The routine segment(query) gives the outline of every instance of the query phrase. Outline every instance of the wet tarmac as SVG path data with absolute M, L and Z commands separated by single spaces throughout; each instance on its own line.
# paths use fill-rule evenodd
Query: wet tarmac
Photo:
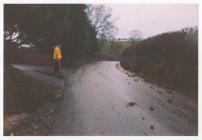
M 56 119 L 52 128 L 52 135 L 76 135 L 81 136 L 86 135 L 88 136 L 95 135 L 99 136 L 104 135 L 117 136 L 124 135 L 141 136 L 148 135 L 150 136 L 155 135 L 159 136 L 186 135 L 198 135 L 198 110 L 197 103 L 193 100 L 186 97 L 178 93 L 174 92 L 171 95 L 166 89 L 158 87 L 145 81 L 139 77 L 135 76 L 128 76 L 127 72 L 121 68 L 118 61 L 102 61 L 88 64 L 87 64 L 79 68 L 71 74 L 64 70 L 62 71 L 65 78 L 64 83 L 65 92 L 63 98 L 60 102 L 60 113 L 57 114 Z

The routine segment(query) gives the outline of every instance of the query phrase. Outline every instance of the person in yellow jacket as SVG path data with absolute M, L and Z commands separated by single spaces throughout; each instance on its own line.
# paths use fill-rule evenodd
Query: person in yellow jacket
M 58 43 L 58 44 L 54 46 L 54 52 L 53 56 L 54 64 L 54 71 L 58 73 L 60 72 L 61 64 L 62 55 L 61 50 L 61 44 Z

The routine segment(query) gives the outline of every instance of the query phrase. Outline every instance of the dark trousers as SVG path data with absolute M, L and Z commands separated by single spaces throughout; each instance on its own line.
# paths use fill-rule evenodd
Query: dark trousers
M 54 60 L 54 71 L 58 73 L 60 70 L 60 60 Z

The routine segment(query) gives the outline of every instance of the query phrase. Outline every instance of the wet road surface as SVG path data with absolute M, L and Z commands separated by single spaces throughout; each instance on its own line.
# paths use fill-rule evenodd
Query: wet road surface
M 120 135 L 131 135 L 136 136 L 153 135 L 157 135 L 161 136 L 166 135 L 197 135 L 198 133 L 197 102 L 184 96 L 175 92 L 171 92 L 165 89 L 156 86 L 143 80 L 139 77 L 129 77 L 124 70 L 120 67 L 119 62 L 103 61 L 98 62 L 85 65 L 79 68 L 71 74 L 67 70 L 62 70 L 62 72 L 68 79 L 64 80 L 65 93 L 59 104 L 60 108 L 60 113 L 57 114 L 52 131 L 50 135 L 77 135 L 81 136 L 86 135 L 109 135 L 113 136 Z M 49 81 L 54 86 L 56 82 L 61 84 L 61 80 L 59 81 L 52 79 L 52 82 L 49 76 L 39 76 L 34 76 L 45 81 Z M 22 66 L 22 67 L 30 69 L 30 67 Z
M 177 93 L 171 93 L 164 89 L 145 82 L 141 79 L 137 77 L 133 78 L 128 76 L 119 66 L 119 62 L 101 61 L 94 63 L 85 65 L 73 73 L 66 84 L 66 91 L 63 99 L 61 102 L 61 113 L 58 114 L 57 119 L 53 128 L 53 135 L 139 135 L 197 135 L 197 103 Z

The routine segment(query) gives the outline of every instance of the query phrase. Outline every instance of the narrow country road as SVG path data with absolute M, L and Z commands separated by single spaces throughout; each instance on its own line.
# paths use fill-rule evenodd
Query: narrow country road
M 53 135 L 197 135 L 197 103 L 182 96 L 176 93 L 172 94 L 168 93 L 165 89 L 158 88 L 155 86 L 145 82 L 139 78 L 134 79 L 127 76 L 118 66 L 119 62 L 102 61 L 86 65 L 80 68 L 71 76 L 66 84 L 66 92 L 64 98 L 61 103 L 61 113 L 57 115 L 57 119 L 53 128 Z M 127 104 L 133 102 L 131 106 Z
M 119 67 L 119 62 L 103 61 L 88 64 L 81 67 L 74 71 L 65 83 L 65 93 L 63 98 L 60 103 L 60 113 L 57 114 L 56 119 L 52 128 L 52 135 L 113 135 L 131 135 L 135 136 L 150 135 L 197 135 L 198 131 L 197 102 L 174 92 L 167 91 L 166 89 L 161 88 L 149 83 L 138 77 L 130 77 Z

